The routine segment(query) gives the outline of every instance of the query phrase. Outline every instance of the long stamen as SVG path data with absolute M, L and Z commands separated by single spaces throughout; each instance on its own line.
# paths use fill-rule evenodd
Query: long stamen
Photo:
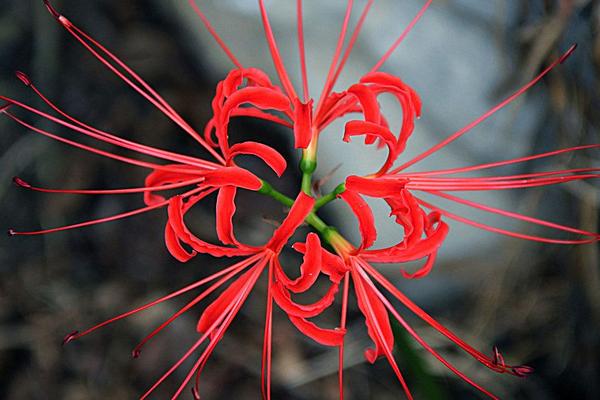
M 546 186 L 580 180 L 595 179 L 599 178 L 600 174 L 582 174 L 578 175 L 561 176 L 546 178 L 520 179 L 497 181 L 473 178 L 472 180 L 466 180 L 455 182 L 444 179 L 431 180 L 427 181 L 410 181 L 406 184 L 406 188 L 414 190 L 429 190 L 452 191 L 483 191 L 500 190 L 519 189 Z
M 584 244 L 593 243 L 599 241 L 598 237 L 591 239 L 572 240 L 554 239 L 531 235 L 524 234 L 506 230 L 481 223 L 472 220 L 455 214 L 430 204 L 418 198 L 415 198 L 419 204 L 427 208 L 438 212 L 442 215 L 446 217 L 487 231 L 521 239 L 522 239 L 544 243 L 557 244 Z
M 195 0 L 188 0 L 190 5 L 198 16 L 202 21 L 205 27 L 228 57 L 237 68 L 243 69 L 243 66 L 238 60 L 233 53 L 218 34 L 206 16 L 201 10 L 197 4 Z
M 537 178 L 553 176 L 564 176 L 562 177 L 573 176 L 585 172 L 595 172 L 600 171 L 600 168 L 578 168 L 574 169 L 569 169 L 548 171 L 522 174 L 512 175 L 505 175 L 486 177 L 479 177 L 475 178 L 469 177 L 459 177 L 427 178 L 431 175 L 411 174 L 403 174 L 399 176 L 404 176 L 411 181 L 436 182 L 471 182 L 475 181 L 490 182 L 506 180 L 514 180 L 528 178 Z
M 333 87 L 333 78 L 336 66 L 338 62 L 344 42 L 345 37 L 349 23 L 350 18 L 353 5 L 353 0 L 348 0 L 345 14 L 342 26 L 332 61 L 330 65 L 325 83 L 315 113 L 315 118 L 316 120 L 326 99 Z
M 401 171 L 413 165 L 441 149 L 471 130 L 523 94 L 538 82 L 546 75 L 557 66 L 562 63 L 572 54 L 576 47 L 576 45 L 572 45 L 569 49 L 536 77 L 513 94 L 473 121 L 444 140 L 417 156 L 403 164 L 394 170 L 396 172 Z
M 487 356 L 475 349 L 457 336 L 452 332 L 437 321 L 414 303 L 405 295 L 401 292 L 392 284 L 377 270 L 367 263 L 361 263 L 361 266 L 381 285 L 391 294 L 413 313 L 435 329 L 473 357 L 481 363 L 491 369 L 498 372 L 507 372 L 511 371 L 514 375 L 516 373 L 512 370 L 519 367 L 514 367 L 503 365 L 499 365 Z
M 205 290 L 199 295 L 192 300 L 156 328 L 141 341 L 133 350 L 132 354 L 137 358 L 145 344 L 149 341 L 161 331 L 186 312 L 228 281 L 250 265 L 257 261 L 257 259 L 262 256 L 259 254 L 248 258 L 248 259 L 236 264 L 237 267 L 225 276 Z
M 168 295 L 152 301 L 134 309 L 121 314 L 94 326 L 82 332 L 74 332 L 66 337 L 65 343 L 72 341 L 87 335 L 99 329 L 115 322 L 126 318 L 164 302 L 179 296 L 197 288 L 222 276 L 231 273 L 248 265 L 247 263 L 256 261 L 257 255 L 237 263 L 221 270 L 205 278 L 178 290 Z
M 441 362 L 445 366 L 463 380 L 489 397 L 493 399 L 497 399 L 497 397 L 479 385 L 455 367 L 430 346 L 400 315 L 385 296 L 380 292 L 363 269 L 359 268 L 358 270 L 365 281 L 372 289 L 388 310 L 404 328 L 421 346 Z
M 412 395 L 404 378 L 396 363 L 391 350 L 384 338 L 384 335 L 378 322 L 372 317 L 372 326 L 375 328 L 377 336 L 379 337 L 379 341 L 385 352 L 385 355 L 389 363 L 401 384 L 406 395 L 409 400 L 413 399 Z M 363 303 L 366 307 L 369 315 L 365 315 L 365 318 L 371 318 L 369 317 L 375 314 L 363 284 L 363 282 L 357 271 L 361 268 L 356 265 L 356 260 L 354 260 L 354 265 L 351 271 L 353 277 L 353 281 L 357 292 L 357 296 L 361 298 Z
M 198 368 L 202 368 L 206 361 L 239 311 L 241 307 L 244 303 L 255 284 L 266 263 L 264 258 L 255 268 L 256 272 L 249 280 L 247 284 L 245 285 L 237 299 L 222 315 L 228 314 L 219 327 L 213 335 L 210 343 L 188 374 L 176 392 L 172 397 L 171 400 L 177 399 Z M 209 330 L 213 330 L 212 325 Z
M 271 362 L 272 340 L 272 308 L 273 304 L 272 289 L 273 265 L 272 261 L 269 263 L 268 280 L 267 299 L 263 345 L 261 376 L 261 388 L 263 399 L 271 400 Z
M 296 99 L 297 95 L 288 75 L 281 57 L 268 17 L 265 5 L 264 4 L 264 0 L 259 0 L 259 6 L 262 20 L 267 42 L 269 47 L 273 62 L 280 80 L 287 94 L 290 99 Z
M 409 24 L 394 43 L 382 57 L 373 67 L 370 72 L 375 72 L 380 69 L 383 64 L 384 64 L 397 48 L 414 27 L 424 14 L 431 4 L 433 0 L 428 0 Z
M 55 111 L 68 120 L 84 129 L 86 132 L 89 131 L 108 139 L 108 143 L 113 143 L 114 140 L 122 144 L 121 146 L 131 150 L 150 155 L 193 165 L 202 165 L 209 169 L 219 167 L 214 163 L 194 157 L 179 154 L 134 142 L 114 135 L 91 126 L 75 118 L 62 110 L 42 93 L 23 72 L 17 71 L 17 75 L 24 84 L 34 91 L 37 96 Z M 99 140 L 106 141 L 102 139 L 95 137 Z M 78 132 L 86 134 L 82 131 Z
M 150 147 L 131 142 L 104 132 L 99 133 L 83 127 L 78 124 L 77 125 L 53 116 L 21 102 L 1 95 L 0 99 L 7 101 L 12 105 L 23 109 L 55 123 L 94 139 L 136 152 L 169 161 L 182 163 L 195 166 L 205 169 L 216 169 L 216 164 L 199 159 L 193 157 L 185 156 L 163 150 Z
M 170 200 L 168 199 L 152 205 L 140 208 L 108 217 L 101 218 L 78 223 L 44 230 L 32 231 L 16 231 L 11 229 L 7 232 L 12 236 L 26 236 L 47 234 L 62 231 L 71 230 L 103 223 L 117 220 L 145 213 L 168 205 Z M 196 194 L 205 189 L 206 188 L 197 188 L 180 195 L 183 197 L 187 197 Z
M 600 240 L 600 236 L 599 234 L 586 231 L 546 221 L 516 213 L 503 210 L 464 199 L 445 193 L 437 191 L 427 191 L 428 193 L 465 205 L 491 213 L 492 213 L 523 221 L 529 222 L 534 224 L 548 227 L 567 232 L 588 236 Z
M 304 38 L 303 19 L 302 4 L 302 0 L 297 0 L 297 28 L 298 42 L 300 61 L 301 71 L 303 90 L 303 96 L 304 102 L 308 101 L 310 96 L 308 82 L 306 63 L 305 43 Z
M 156 186 L 148 186 L 136 188 L 118 189 L 97 190 L 93 189 L 89 190 L 67 189 L 57 189 L 45 188 L 33 186 L 19 177 L 14 177 L 13 182 L 20 187 L 31 190 L 45 193 L 68 194 L 102 195 L 125 194 L 142 193 L 160 191 L 169 190 L 183 187 L 201 183 L 205 178 L 203 177 L 195 179 L 183 181 L 178 183 Z
M 138 160 L 133 159 L 115 154 L 76 142 L 59 136 L 33 126 L 20 119 L 5 109 L 0 110 L 0 111 L 13 120 L 23 126 L 37 133 L 55 140 L 83 150 L 109 158 L 133 165 L 154 170 L 160 170 L 176 172 L 182 170 L 181 169 Z
M 363 25 L 372 6 L 375 0 L 369 0 L 365 6 L 360 16 L 357 24 L 341 59 L 332 79 L 332 83 L 331 87 L 333 88 L 343 69 L 347 60 L 350 56 Z
M 346 329 L 347 311 L 349 291 L 349 278 L 350 273 L 346 272 L 344 279 L 344 285 L 342 295 L 342 303 L 340 323 L 340 329 Z M 344 339 L 339 348 L 338 373 L 338 383 L 340 395 L 340 400 L 344 400 L 344 383 L 343 379 L 344 361 Z
M 227 312 L 235 306 L 232 304 L 226 308 L 224 313 L 218 317 L 202 336 L 196 342 L 174 365 L 170 367 L 168 371 L 163 374 L 140 398 L 140 400 L 144 400 L 177 369 L 178 369 L 181 364 L 188 359 L 193 352 L 209 337 L 214 330 L 223 320 L 226 316 Z
M 472 166 L 439 170 L 423 172 L 418 172 L 410 173 L 411 176 L 445 175 L 458 173 L 469 172 L 478 170 L 487 169 L 529 161 L 539 159 L 550 157 L 566 153 L 590 149 L 595 149 L 600 148 L 600 144 L 594 144 L 590 145 L 585 145 L 556 150 L 518 158 L 483 164 Z M 401 171 L 400 167 L 389 172 L 389 174 L 395 174 Z
M 177 112 L 144 81 L 122 61 L 93 38 L 77 27 L 69 20 L 65 17 L 57 13 L 50 5 L 49 0 L 44 0 L 59 23 L 77 40 L 96 58 L 131 87 L 156 107 L 192 137 L 222 164 L 225 164 L 223 157 L 216 152 Z M 139 83 L 142 87 L 139 86 L 121 72 L 115 66 L 99 53 L 99 51 L 103 53 L 110 59 L 126 71 L 135 81 Z

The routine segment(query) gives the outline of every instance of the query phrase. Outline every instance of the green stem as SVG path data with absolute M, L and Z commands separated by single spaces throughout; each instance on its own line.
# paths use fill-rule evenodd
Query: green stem
M 325 195 L 318 199 L 315 203 L 314 210 L 316 211 L 327 204 L 336 199 L 338 195 L 342 193 L 346 190 L 345 185 L 344 183 L 341 183 L 331 192 Z
M 312 175 L 316 169 L 317 163 L 315 159 L 311 159 L 311 151 L 307 149 L 303 152 L 303 156 L 300 165 L 300 169 L 302 172 L 302 179 L 301 188 L 303 192 L 310 196 L 312 195 Z

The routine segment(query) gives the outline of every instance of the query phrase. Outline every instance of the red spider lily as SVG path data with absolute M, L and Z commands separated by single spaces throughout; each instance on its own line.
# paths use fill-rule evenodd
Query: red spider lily
M 533 371 L 527 366 L 509 366 L 495 347 L 491 358 L 477 351 L 418 307 L 373 267 L 370 263 L 402 263 L 425 259 L 424 265 L 412 274 L 401 270 L 404 278 L 422 278 L 430 272 L 449 229 L 444 216 L 493 232 L 540 242 L 569 244 L 598 242 L 598 234 L 499 209 L 454 196 L 448 192 L 530 188 L 599 177 L 600 168 L 583 168 L 484 178 L 457 177 L 453 175 L 600 147 L 596 144 L 574 147 L 505 161 L 429 172 L 403 172 L 408 168 L 448 145 L 521 95 L 570 55 L 574 46 L 518 91 L 437 145 L 394 169 L 395 163 L 414 130 L 415 119 L 421 115 L 421 102 L 415 91 L 399 78 L 379 70 L 433 2 L 429 0 L 375 66 L 344 92 L 332 91 L 374 2 L 368 0 L 344 50 L 354 3 L 349 0 L 334 55 L 316 107 L 309 91 L 303 33 L 302 0 L 297 0 L 298 42 L 302 81 L 302 98 L 297 95 L 279 52 L 263 0 L 258 3 L 269 49 L 281 85 L 274 84 L 262 70 L 243 66 L 216 32 L 195 1 L 188 1 L 235 67 L 217 86 L 212 104 L 213 116 L 200 135 L 155 91 L 124 62 L 44 1 L 56 20 L 97 59 L 199 143 L 217 162 L 159 149 L 125 139 L 90 126 L 69 115 L 42 94 L 26 75 L 19 71 L 16 76 L 59 116 L 52 115 L 10 98 L 0 96 L 7 103 L 0 111 L 21 125 L 33 131 L 78 148 L 150 170 L 143 187 L 102 190 L 48 189 L 34 186 L 16 177 L 16 185 L 41 192 L 72 194 L 119 194 L 142 193 L 146 207 L 113 216 L 46 230 L 26 232 L 9 231 L 14 235 L 29 235 L 61 231 L 119 219 L 164 207 L 169 215 L 164 234 L 168 251 L 178 260 L 185 263 L 199 253 L 220 257 L 243 257 L 238 262 L 184 288 L 83 331 L 67 335 L 65 344 L 107 325 L 210 283 L 204 290 L 145 337 L 131 353 L 138 358 L 144 345 L 181 315 L 229 282 L 229 286 L 202 312 L 197 324 L 198 339 L 186 353 L 158 379 L 141 398 L 146 398 L 191 356 L 204 348 L 173 397 L 177 398 L 196 374 L 193 394 L 198 397 L 199 379 L 207 361 L 266 269 L 268 283 L 261 376 L 263 398 L 270 398 L 273 302 L 279 305 L 299 331 L 323 345 L 339 347 L 339 371 L 340 399 L 343 395 L 343 362 L 346 319 L 351 282 L 374 348 L 365 350 L 365 358 L 372 363 L 385 356 L 409 398 L 413 398 L 393 355 L 394 340 L 391 329 L 390 314 L 424 348 L 459 377 L 488 396 L 496 398 L 445 360 L 406 322 L 380 288 L 483 365 L 497 372 L 523 376 Z M 311 176 L 316 167 L 317 143 L 322 130 L 338 118 L 355 113 L 361 116 L 346 123 L 342 138 L 346 142 L 355 136 L 364 136 L 365 144 L 387 149 L 388 157 L 378 170 L 367 176 L 350 176 L 333 192 L 315 201 L 310 191 Z M 256 155 L 280 177 L 288 164 L 278 152 L 264 144 L 255 142 L 229 143 L 228 126 L 233 117 L 256 117 L 290 128 L 296 148 L 302 149 L 303 188 L 294 201 L 273 190 L 270 185 L 234 163 L 238 155 Z M 251 246 L 236 239 L 233 223 L 238 189 L 252 190 L 272 197 L 291 207 L 287 216 L 264 246 Z M 487 212 L 582 236 L 582 239 L 557 239 L 528 235 L 489 226 L 449 212 L 418 198 L 420 191 Z M 316 216 L 317 209 L 337 197 L 346 202 L 358 220 L 362 243 L 355 247 Z M 31 125 L 11 112 L 12 108 L 29 112 L 91 139 L 158 160 L 155 162 L 142 161 L 81 143 Z M 374 216 L 363 196 L 381 198 L 389 205 L 392 215 L 405 232 L 401 241 L 387 248 L 373 249 L 376 238 Z M 196 236 L 186 225 L 185 216 L 194 205 L 217 191 L 215 227 L 220 244 L 210 243 Z M 309 233 L 304 242 L 294 243 L 293 248 L 304 256 L 297 279 L 288 278 L 279 260 L 280 253 L 298 227 L 306 220 L 320 235 Z M 379 106 L 378 95 L 391 94 L 397 101 L 404 117 L 399 132 L 392 132 Z M 343 279 L 340 324 L 333 328 L 322 328 L 310 320 L 333 305 Z M 329 281 L 326 293 L 313 304 L 299 304 L 292 296 L 311 290 L 322 273 Z M 183 193 L 166 198 L 156 192 L 187 188 Z M 335 254 L 323 248 L 322 240 L 334 248 Z

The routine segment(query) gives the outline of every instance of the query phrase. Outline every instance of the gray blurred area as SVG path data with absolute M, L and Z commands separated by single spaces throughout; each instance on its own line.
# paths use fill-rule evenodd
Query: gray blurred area
M 227 265 L 228 261 L 199 256 L 186 265 L 175 261 L 163 244 L 164 210 L 80 230 L 35 237 L 0 238 L 0 399 L 126 399 L 139 397 L 196 339 L 195 324 L 203 307 L 191 311 L 154 339 L 137 360 L 129 355 L 136 343 L 182 305 L 186 298 L 169 302 L 62 347 L 63 335 L 89 326 L 175 290 Z M 593 0 L 437 0 L 383 69 L 401 77 L 420 93 L 425 107 L 405 154 L 418 154 L 470 122 L 531 78 L 575 41 L 579 46 L 575 54 L 525 96 L 448 147 L 413 168 L 419 170 L 476 164 L 600 141 L 600 4 Z M 400 310 L 424 338 L 471 378 L 504 399 L 600 399 L 600 264 L 597 245 L 568 246 L 532 244 L 453 223 L 433 272 L 421 281 L 402 281 L 397 267 L 382 267 L 382 271 L 412 299 L 476 348 L 488 353 L 497 344 L 508 363 L 532 365 L 537 372 L 526 379 L 498 375 L 482 367 L 400 306 Z M 28 73 L 43 92 L 80 120 L 132 140 L 193 155 L 204 155 L 193 141 L 106 69 L 57 24 L 40 1 L 0 0 L 0 93 L 42 108 L 41 102 L 13 75 L 17 69 Z M 166 98 L 192 125 L 201 129 L 211 115 L 210 103 L 216 83 L 232 68 L 184 0 L 57 0 L 53 4 L 76 24 L 120 56 Z M 15 175 L 42 186 L 69 188 L 116 188 L 140 185 L 146 172 L 68 147 L 26 131 L 6 118 L 0 118 L 0 219 L 2 228 L 39 229 L 98 218 L 142 206 L 141 196 L 66 196 L 28 192 L 11 185 Z M 265 294 L 264 282 L 258 286 L 207 366 L 200 387 L 203 399 L 252 399 L 260 397 L 260 366 Z M 281 312 L 274 313 L 273 399 L 332 399 L 337 397 L 337 353 L 301 337 Z M 592 181 L 534 190 L 469 195 L 475 201 L 598 232 L 599 183 Z M 336 90 L 343 90 L 369 70 L 424 3 L 416 0 L 377 0 Z M 198 1 L 243 64 L 262 68 L 275 79 L 255 0 Z M 369 344 L 362 316 L 351 301 L 346 378 L 347 399 L 398 399 L 402 390 L 384 359 L 370 366 L 361 355 Z M 345 1 L 304 0 L 310 88 L 316 97 L 325 78 L 343 16 Z M 380 164 L 382 155 L 358 143 L 342 143 L 342 120 L 324 131 L 317 176 L 322 178 L 339 165 L 325 189 L 330 189 L 348 174 L 370 172 Z M 292 197 L 299 185 L 290 133 L 267 124 L 245 119 L 234 125 L 233 141 L 250 138 L 272 144 L 291 162 L 284 179 L 274 181 L 279 189 Z M 248 193 L 240 196 L 235 226 L 240 236 L 259 243 L 274 229 L 269 221 L 280 221 L 286 210 Z M 266 1 L 282 54 L 296 87 L 300 84 L 296 40 L 295 1 Z M 419 359 L 444 399 L 479 398 L 479 394 L 412 342 Z M 501 174 L 600 165 L 598 151 L 500 169 Z M 383 203 L 372 203 L 380 221 L 378 245 L 397 243 L 399 234 Z M 196 233 L 213 240 L 214 199 L 193 212 Z M 457 208 L 464 214 L 490 224 L 530 234 L 543 233 L 529 226 Z M 155 399 L 169 398 L 192 365 L 188 363 L 156 391 Z M 410 364 L 400 357 L 399 362 L 417 399 L 428 398 Z M 353 220 L 347 209 L 333 204 L 324 209 L 327 220 L 339 226 Z M 391 103 L 381 103 L 393 126 L 401 116 Z M 35 117 L 26 117 L 40 127 L 57 128 Z M 299 260 L 291 251 L 284 260 L 293 266 Z M 366 0 L 357 0 L 354 23 Z M 357 238 L 351 224 L 344 234 Z

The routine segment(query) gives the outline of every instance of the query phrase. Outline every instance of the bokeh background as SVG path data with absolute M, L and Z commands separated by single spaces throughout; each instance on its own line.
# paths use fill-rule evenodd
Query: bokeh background
M 159 211 L 129 219 L 70 232 L 37 237 L 0 237 L 0 399 L 125 399 L 138 397 L 194 340 L 199 309 L 192 311 L 155 339 L 138 360 L 130 359 L 130 351 L 141 338 L 185 302 L 182 298 L 104 329 L 64 348 L 60 344 L 65 333 L 84 328 L 197 280 L 224 265 L 222 261 L 199 257 L 184 265 L 169 257 L 162 240 L 165 212 Z M 592 0 L 438 0 L 384 67 L 414 87 L 424 99 L 424 112 L 406 153 L 415 154 L 462 127 L 534 75 L 575 41 L 580 46 L 572 58 L 516 103 L 418 167 L 426 168 L 468 165 L 599 141 L 600 113 L 600 4 Z M 600 289 L 598 246 L 538 245 L 486 233 L 454 223 L 434 271 L 423 281 L 402 281 L 394 266 L 384 272 L 414 300 L 478 349 L 489 352 L 496 343 L 509 363 L 533 365 L 537 373 L 526 379 L 500 376 L 486 370 L 414 318 L 410 320 L 426 339 L 475 380 L 505 399 L 595 399 L 600 397 Z M 198 147 L 148 103 L 110 73 L 59 26 L 38 0 L 0 0 L 0 93 L 40 106 L 40 101 L 13 76 L 16 69 L 27 72 L 43 92 L 75 116 L 95 126 L 144 143 L 200 156 Z M 211 117 L 210 103 L 216 84 L 231 67 L 183 0 L 57 0 L 53 3 L 70 19 L 123 58 L 199 129 Z M 46 187 L 125 188 L 142 182 L 145 171 L 72 149 L 38 136 L 4 118 L 0 120 L 0 217 L 2 228 L 54 227 L 140 207 L 140 196 L 63 196 L 26 192 L 10 183 L 15 174 Z M 209 363 L 200 388 L 205 399 L 258 398 L 265 292 L 260 284 Z M 301 337 L 282 314 L 276 312 L 273 367 L 274 399 L 336 399 L 337 354 Z M 485 195 L 471 199 L 598 232 L 599 183 L 589 182 L 535 190 Z M 202 1 L 209 17 L 243 63 L 263 68 L 273 76 L 255 0 Z M 376 3 L 337 89 L 345 88 L 373 65 L 421 6 L 422 1 L 381 0 Z M 371 366 L 363 362 L 362 351 L 369 344 L 362 316 L 352 307 L 347 355 L 347 399 L 398 399 L 401 389 L 384 359 Z M 452 399 L 479 398 L 479 394 L 455 377 L 409 339 L 397 347 L 399 361 L 418 398 Z M 305 19 L 311 88 L 315 93 L 325 79 L 346 2 L 305 0 Z M 324 134 L 318 176 L 333 175 L 325 190 L 349 173 L 368 171 L 380 163 L 381 155 L 340 141 L 339 123 Z M 249 137 L 267 142 L 284 153 L 292 168 L 276 186 L 292 196 L 299 184 L 289 133 L 250 119 L 235 124 L 234 140 Z M 286 210 L 246 194 L 238 202 L 237 228 L 241 236 L 260 242 Z M 269 13 L 287 65 L 298 84 L 294 1 L 268 1 Z M 503 172 L 600 165 L 597 151 L 524 165 Z M 194 214 L 197 232 L 213 238 L 211 203 Z M 188 371 L 184 368 L 156 392 L 156 399 L 168 398 Z M 331 206 L 324 210 L 332 224 L 346 224 L 348 211 Z M 527 233 L 539 232 L 531 227 L 469 214 L 485 221 Z M 379 245 L 398 240 L 392 223 L 380 225 Z M 374 204 L 380 218 L 386 218 L 385 206 Z M 31 118 L 38 127 L 51 128 L 46 122 Z M 364 1 L 356 1 L 355 22 Z M 384 107 L 392 117 L 396 111 L 384 102 Z M 290 252 L 287 263 L 299 262 Z

